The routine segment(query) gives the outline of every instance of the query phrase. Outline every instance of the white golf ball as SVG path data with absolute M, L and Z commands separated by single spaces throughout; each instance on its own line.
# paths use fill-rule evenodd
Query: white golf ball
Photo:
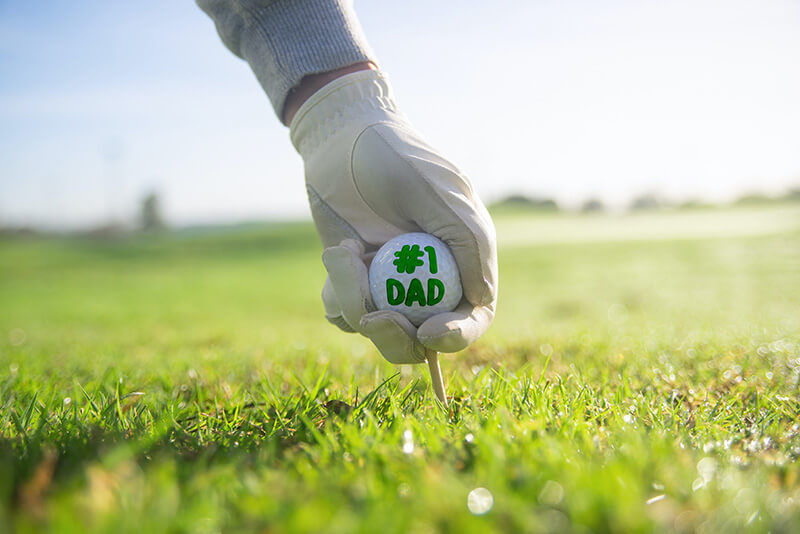
M 409 233 L 395 237 L 384 244 L 377 252 L 370 266 L 369 273 L 370 289 L 373 300 L 377 308 L 383 310 L 394 310 L 406 316 L 413 325 L 418 326 L 431 316 L 453 310 L 461 300 L 462 290 L 459 272 L 455 259 L 446 244 L 432 235 L 424 233 Z

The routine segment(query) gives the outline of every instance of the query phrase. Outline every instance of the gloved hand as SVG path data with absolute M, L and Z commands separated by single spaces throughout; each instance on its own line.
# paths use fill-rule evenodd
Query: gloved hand
M 487 329 L 494 317 L 498 283 L 495 232 L 491 218 L 466 177 L 451 163 L 425 143 L 396 109 L 387 80 L 381 72 L 366 70 L 340 77 L 319 90 L 300 107 L 290 125 L 292 142 L 304 160 L 308 195 L 315 224 L 324 246 L 323 261 L 329 275 L 322 292 L 327 320 L 346 331 L 358 332 L 370 338 L 387 360 L 395 364 L 424 363 L 431 351 L 456 352 L 476 341 Z M 465 297 L 454 311 L 433 316 L 416 328 L 400 312 L 376 310 L 371 298 L 368 279 L 368 265 L 374 253 L 383 243 L 400 234 L 420 231 L 436 235 L 449 246 L 459 267 Z

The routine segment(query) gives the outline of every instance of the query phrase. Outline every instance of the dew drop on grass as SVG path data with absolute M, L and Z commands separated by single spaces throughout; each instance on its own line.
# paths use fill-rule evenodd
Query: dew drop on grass
M 473 443 L 474 441 L 474 436 L 472 433 L 468 433 L 464 438 L 466 443 Z
M 544 485 L 538 496 L 538 501 L 542 504 L 552 506 L 558 505 L 563 499 L 565 493 L 563 487 L 557 482 L 550 480 L 548 480 Z
M 415 451 L 415 446 L 413 440 L 413 434 L 410 429 L 403 432 L 403 442 L 402 449 L 403 453 L 407 454 L 411 454 Z
M 68 406 L 72 401 L 73 400 L 69 397 L 65 397 L 63 400 L 63 404 L 66 406 Z
M 752 513 L 748 519 L 745 524 L 748 526 L 752 524 L 758 517 L 759 516 L 759 512 L 757 509 L 756 511 Z
M 717 463 L 715 459 L 710 457 L 703 457 L 697 464 L 697 470 L 701 477 L 706 483 L 712 480 L 716 471 L 717 467 Z
M 493 508 L 494 501 L 492 493 L 487 488 L 479 487 L 474 489 L 468 494 L 467 505 L 469 511 L 474 515 L 482 515 L 487 513 Z

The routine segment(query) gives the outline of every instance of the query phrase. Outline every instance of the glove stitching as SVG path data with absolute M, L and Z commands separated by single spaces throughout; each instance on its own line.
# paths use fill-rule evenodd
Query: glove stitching
M 340 226 L 340 229 L 351 238 L 363 242 L 364 240 L 355 228 L 342 217 L 326 202 L 322 198 L 320 194 L 316 191 L 312 185 L 306 183 L 306 187 L 313 214 L 313 208 L 316 207 L 325 212 L 327 216 Z
M 354 168 L 355 150 L 361 138 L 367 131 L 380 124 L 384 124 L 389 125 L 394 124 L 390 121 L 378 121 L 365 126 L 355 139 L 351 145 L 349 161 L 349 172 L 354 188 L 362 201 L 375 216 L 383 220 L 383 217 L 375 210 L 362 193 L 358 185 L 358 182 L 355 176 Z
M 346 320 L 341 315 L 337 316 L 332 316 L 326 315 L 325 318 L 329 322 L 343 331 L 349 333 L 356 333 L 356 330 L 352 328 Z
M 347 125 L 347 117 L 358 114 L 357 112 L 368 113 L 376 111 L 383 111 L 387 113 L 396 113 L 395 105 L 391 97 L 374 94 L 364 94 L 319 118 L 317 122 L 302 135 L 291 133 L 292 141 L 298 151 L 302 155 L 314 150 L 326 140 L 334 136 L 339 130 Z M 292 122 L 292 129 L 295 133 L 300 131 L 303 120 L 315 107 L 323 103 L 328 96 L 339 91 L 348 86 L 361 84 L 362 80 L 351 73 L 351 78 L 344 83 L 336 86 L 337 81 L 331 82 L 330 87 L 324 87 L 310 98 L 311 106 L 305 110 L 301 107 Z M 374 86 L 366 89 L 371 92 L 375 91 Z

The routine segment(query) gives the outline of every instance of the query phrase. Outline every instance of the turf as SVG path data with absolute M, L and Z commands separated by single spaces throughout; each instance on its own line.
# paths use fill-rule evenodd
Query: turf
M 446 410 L 433 399 L 424 367 L 393 367 L 359 336 L 343 334 L 324 321 L 318 295 L 324 276 L 317 239 L 309 224 L 274 225 L 223 232 L 180 233 L 109 240 L 70 238 L 3 239 L 0 251 L 0 531 L 227 532 L 231 531 L 306 532 L 793 531 L 800 529 L 800 395 L 800 215 L 784 210 L 777 225 L 774 208 L 763 208 L 764 228 L 687 234 L 686 213 L 620 218 L 509 214 L 499 217 L 501 296 L 496 325 L 478 344 L 457 355 L 441 357 L 452 405 Z M 712 228 L 735 228 L 736 210 L 703 213 Z

